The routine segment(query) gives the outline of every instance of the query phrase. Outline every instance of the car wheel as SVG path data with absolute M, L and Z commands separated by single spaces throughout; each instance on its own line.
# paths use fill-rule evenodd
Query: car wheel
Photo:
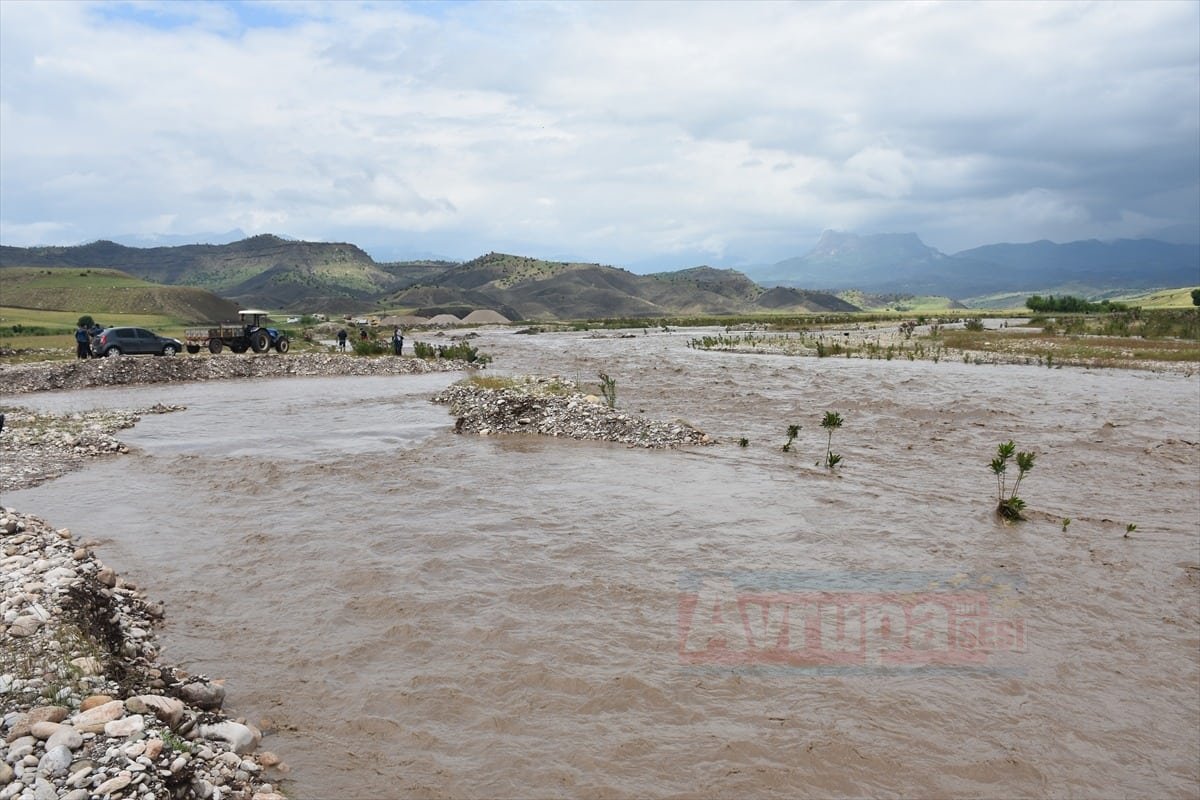
M 210 339 L 208 343 L 209 352 L 215 355 L 220 353 L 222 350 L 223 344 L 220 339 Z
M 173 356 L 177 354 L 178 350 L 176 346 L 169 344 L 163 347 L 162 354 L 164 356 Z
M 284 336 L 280 336 L 275 345 L 277 352 L 281 354 L 287 353 L 290 348 L 290 343 L 288 338 Z
M 263 352 L 269 349 L 271 343 L 269 334 L 264 330 L 258 330 L 253 333 L 250 338 L 250 342 L 252 349 L 256 352 Z
M 122 350 L 117 346 L 112 346 L 107 349 L 104 353 L 105 358 L 106 357 L 118 356 L 122 355 Z

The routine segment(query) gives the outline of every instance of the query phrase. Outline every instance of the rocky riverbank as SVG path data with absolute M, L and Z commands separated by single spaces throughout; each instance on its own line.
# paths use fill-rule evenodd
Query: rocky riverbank
M 596 396 L 584 394 L 574 382 L 558 378 L 524 377 L 520 378 L 491 378 L 460 381 L 435 396 L 432 401 L 449 405 L 450 413 L 456 417 L 455 432 L 484 435 L 520 433 L 614 442 L 645 448 L 666 448 L 713 443 L 708 435 L 683 421 L 660 422 L 611 408 Z
M 342 353 L 293 353 L 285 355 L 266 353 L 162 357 L 126 356 L 89 360 L 38 362 L 0 366 L 0 390 L 7 395 L 98 386 L 296 376 L 350 376 L 416 374 L 471 369 L 464 361 L 385 356 L 381 357 L 363 357 Z
M 167 413 L 183 409 L 183 407 L 158 404 L 149 408 L 130 411 L 97 410 L 68 414 L 41 414 L 18 408 L 4 408 L 4 428 L 0 435 L 0 492 L 34 486 L 79 468 L 91 460 L 128 452 L 128 448 L 115 436 L 117 431 L 132 427 L 143 415 Z
M 0 517 L 0 698 L 3 702 L 0 750 L 0 800 L 29 800 L 107 798 L 171 798 L 283 800 L 270 782 L 288 769 L 270 752 L 256 753 L 264 732 L 244 719 L 233 719 L 223 711 L 224 686 L 159 662 L 154 630 L 164 612 L 94 556 L 91 542 L 76 542 L 68 529 L 55 530 L 41 519 L 4 508 Z

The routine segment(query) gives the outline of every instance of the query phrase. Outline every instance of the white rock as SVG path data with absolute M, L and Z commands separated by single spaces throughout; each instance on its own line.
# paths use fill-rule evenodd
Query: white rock
M 199 735 L 205 739 L 225 741 L 238 754 L 252 752 L 258 744 L 259 738 L 250 727 L 231 721 L 224 721 L 219 723 L 199 726 Z
M 37 768 L 39 774 L 57 777 L 66 775 L 73 758 L 70 748 L 63 745 L 58 745 L 51 749 L 48 749 L 46 753 L 40 760 Z
M 127 737 L 140 732 L 144 730 L 145 726 L 144 717 L 141 715 L 132 715 L 123 718 L 110 721 L 105 724 L 103 729 L 106 736 L 113 738 L 118 738 Z
M 39 777 L 36 782 L 34 793 L 34 800 L 57 800 L 58 795 L 54 784 L 43 778 Z
M 44 579 L 46 583 L 52 586 L 56 586 L 61 582 L 73 580 L 76 576 L 75 570 L 65 567 L 58 567 L 51 570 L 44 575 Z
M 71 750 L 75 750 L 82 746 L 83 739 L 80 733 L 72 727 L 67 725 L 60 725 L 58 729 L 46 740 L 46 746 L 48 750 L 60 745 L 64 746 Z
M 86 676 L 94 676 L 103 674 L 104 668 L 102 663 L 97 659 L 93 657 L 79 657 L 70 661 L 71 665 L 78 669 L 81 675 Z

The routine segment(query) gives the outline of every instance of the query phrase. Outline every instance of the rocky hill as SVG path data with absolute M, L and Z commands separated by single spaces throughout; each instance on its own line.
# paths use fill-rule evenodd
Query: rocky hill
M 420 284 L 389 295 L 382 303 L 389 307 L 480 305 L 491 301 L 491 306 L 512 318 L 557 318 L 646 317 L 691 314 L 753 313 L 759 311 L 843 311 L 855 308 L 834 296 L 817 292 L 771 295 L 740 272 L 702 267 L 640 276 L 620 268 L 589 263 L 555 262 L 499 253 L 490 253 L 475 260 L 452 267 Z
M 378 263 L 354 244 L 293 241 L 267 235 L 223 245 L 134 248 L 106 241 L 76 247 L 0 248 L 0 268 L 38 268 L 117 269 L 143 280 L 174 286 L 186 285 L 210 291 L 243 305 L 290 311 L 357 312 L 370 310 L 465 309 L 494 309 L 509 318 L 570 319 L 614 317 L 651 317 L 690 314 L 752 313 L 758 311 L 846 311 L 854 308 L 834 296 L 818 292 L 768 292 L 740 272 L 702 267 L 641 276 L 620 268 L 592 263 L 556 262 L 494 252 L 462 264 L 437 261 Z

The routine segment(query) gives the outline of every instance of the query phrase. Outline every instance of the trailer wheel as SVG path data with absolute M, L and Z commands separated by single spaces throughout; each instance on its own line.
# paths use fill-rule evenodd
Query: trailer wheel
M 209 352 L 215 355 L 220 353 L 222 350 L 223 344 L 220 339 L 210 339 L 208 343 Z
M 290 344 L 289 339 L 285 336 L 280 336 L 276 342 L 275 347 L 278 353 L 282 354 L 287 353 L 290 348 Z
M 190 345 L 186 345 L 186 349 L 189 354 L 199 354 L 201 347 L 198 345 L 188 344 Z
M 236 354 L 240 354 L 246 352 L 248 348 L 246 344 L 240 342 L 236 342 L 230 345 L 230 349 Z
M 270 348 L 270 337 L 267 331 L 260 329 L 251 334 L 250 340 L 250 344 L 253 350 L 260 353 L 266 351 Z

